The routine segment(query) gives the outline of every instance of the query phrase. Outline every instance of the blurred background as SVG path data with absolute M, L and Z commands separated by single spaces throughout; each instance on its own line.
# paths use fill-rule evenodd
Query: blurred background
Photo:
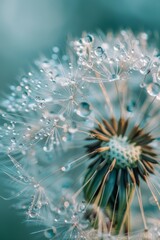
M 100 29 L 106 32 L 110 30 L 117 31 L 122 28 L 129 28 L 136 32 L 141 31 L 145 31 L 160 32 L 160 0 L 93 0 L 0 0 L 0 92 L 2 99 L 4 92 L 9 92 L 9 86 L 16 83 L 17 78 L 22 71 L 26 72 L 35 60 L 41 53 L 50 57 L 52 46 L 60 46 L 65 52 L 65 44 L 68 37 L 79 37 L 83 31 L 94 32 Z M 35 238 L 30 235 L 31 229 L 24 224 L 24 219 L 11 207 L 11 203 L 0 199 L 0 240 L 30 240 Z M 0 196 L 4 192 L 2 179 L 0 182 Z

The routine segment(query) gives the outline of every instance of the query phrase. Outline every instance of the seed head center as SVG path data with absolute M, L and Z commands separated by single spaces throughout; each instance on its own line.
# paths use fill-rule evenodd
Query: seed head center
M 141 152 L 141 148 L 140 146 L 136 146 L 134 143 L 130 143 L 129 144 L 128 139 L 125 135 L 124 137 L 120 136 L 113 136 L 110 140 L 106 145 L 109 146 L 109 151 L 104 152 L 103 155 L 106 159 L 106 157 L 110 159 L 111 161 L 114 159 L 116 159 L 116 167 L 119 168 L 132 167 L 136 167 L 137 165 L 137 161 L 140 160 Z

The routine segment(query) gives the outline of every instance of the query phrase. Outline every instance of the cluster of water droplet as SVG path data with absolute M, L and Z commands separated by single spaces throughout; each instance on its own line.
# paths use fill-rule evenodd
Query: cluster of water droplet
M 73 202 L 71 198 L 67 198 L 70 196 L 69 195 L 68 193 L 67 195 L 61 198 L 61 200 L 53 210 L 52 214 L 52 218 L 50 220 L 50 226 L 48 223 L 46 230 L 44 231 L 44 235 L 46 239 L 88 239 L 86 230 L 89 230 L 90 226 L 89 222 L 85 217 L 86 206 L 84 202 L 78 204 L 77 202 Z
M 0 131 L 0 137 L 7 139 L 2 145 L 4 149 L 8 145 L 8 152 L 27 147 L 42 141 L 44 142 L 44 151 L 51 151 L 58 146 L 63 145 L 63 142 L 67 142 L 71 140 L 77 129 L 77 122 L 85 121 L 91 112 L 90 104 L 88 102 L 86 95 L 87 90 L 83 81 L 81 81 L 82 75 L 81 70 L 69 61 L 67 56 L 63 56 L 60 61 L 58 55 L 59 50 L 56 46 L 53 49 L 52 59 L 50 60 L 43 58 L 39 61 L 35 62 L 40 70 L 34 70 L 21 78 L 18 87 L 11 86 L 11 90 L 12 92 L 8 99 L 3 101 L 3 105 L 5 109 L 0 111 L 4 122 L 4 127 Z
M 82 79 L 86 81 L 93 82 L 97 82 L 102 81 L 107 82 L 121 80 L 126 80 L 132 77 L 132 72 L 138 72 L 141 79 L 141 86 L 146 88 L 148 92 L 151 96 L 156 95 L 158 99 L 159 90 L 157 91 L 159 86 L 160 74 L 160 62 L 158 50 L 152 47 L 150 48 L 146 47 L 147 45 L 148 36 L 146 33 L 142 33 L 135 37 L 132 32 L 122 30 L 119 34 L 115 35 L 108 33 L 107 36 L 102 35 L 102 36 L 91 35 L 89 34 L 83 37 L 79 40 L 76 40 L 73 44 L 78 57 L 78 63 L 85 71 L 85 75 Z M 147 79 L 149 77 L 149 84 L 147 80 Z

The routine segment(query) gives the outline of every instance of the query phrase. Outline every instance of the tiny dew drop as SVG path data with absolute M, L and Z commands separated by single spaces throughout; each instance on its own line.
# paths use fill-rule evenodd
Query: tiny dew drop
M 79 105 L 79 107 L 77 111 L 77 114 L 82 117 L 86 117 L 91 113 L 90 106 L 87 102 L 81 102 Z
M 78 207 L 78 212 L 84 212 L 86 208 L 86 206 L 84 202 L 83 202 L 79 204 Z
M 54 227 L 50 228 L 52 229 L 48 229 L 44 231 L 44 236 L 48 239 L 53 239 L 54 236 L 55 238 L 56 232 L 56 228 Z
M 31 218 L 36 218 L 38 215 L 38 213 L 32 210 L 33 211 L 29 211 L 28 216 Z
M 40 210 L 42 207 L 43 203 L 39 200 L 34 207 L 35 212 L 36 210 Z
M 52 49 L 54 53 L 58 53 L 59 52 L 59 48 L 56 46 L 55 45 Z
M 61 170 L 64 172 L 68 172 L 71 168 L 71 164 L 69 162 L 68 164 L 62 167 Z
M 68 142 L 72 140 L 72 134 L 70 132 L 66 132 L 64 136 L 63 135 L 62 139 L 64 142 Z
M 47 152 L 51 152 L 53 149 L 53 145 L 57 142 L 54 142 L 54 137 L 53 136 L 49 136 L 51 137 L 47 138 L 46 142 L 43 148 L 44 151 Z
M 28 75 L 31 76 L 33 75 L 32 72 L 28 72 Z
M 64 202 L 64 207 L 67 208 L 69 207 L 70 203 L 67 201 Z
M 27 130 L 30 131 L 31 131 L 32 127 L 31 126 L 27 126 Z
M 29 94 L 28 93 L 27 91 L 24 91 L 22 95 L 22 98 L 25 99 L 27 98 Z
M 2 113 L 2 117 L 4 118 L 8 115 L 6 113 Z
M 11 137 L 11 142 L 15 144 L 16 142 L 16 138 L 14 136 L 12 139 Z
M 45 152 L 51 152 L 53 150 L 53 146 L 51 145 L 47 146 L 44 146 L 43 149 Z
M 146 85 L 143 81 L 140 85 L 141 89 L 142 88 L 146 87 Z
M 23 143 L 19 143 L 19 148 L 23 148 L 24 144 Z

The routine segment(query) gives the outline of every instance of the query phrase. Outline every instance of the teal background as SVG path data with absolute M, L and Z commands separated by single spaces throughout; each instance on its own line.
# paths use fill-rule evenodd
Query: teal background
M 65 50 L 65 43 L 68 37 L 80 36 L 83 31 L 95 32 L 99 29 L 106 31 L 111 30 L 116 31 L 122 28 L 130 28 L 134 31 L 160 31 L 160 0 L 73 0 L 0 0 L 0 89 L 1 99 L 5 93 L 9 92 L 9 86 L 16 83 L 16 80 L 21 72 L 28 71 L 34 60 L 42 53 L 50 57 L 52 47 L 56 45 Z M 35 238 L 30 235 L 31 229 L 24 224 L 24 217 L 21 217 L 17 211 L 13 209 L 11 203 L 0 199 L 0 240 L 30 240 Z M 1 177 L 0 182 L 0 196 L 4 191 L 3 179 Z

